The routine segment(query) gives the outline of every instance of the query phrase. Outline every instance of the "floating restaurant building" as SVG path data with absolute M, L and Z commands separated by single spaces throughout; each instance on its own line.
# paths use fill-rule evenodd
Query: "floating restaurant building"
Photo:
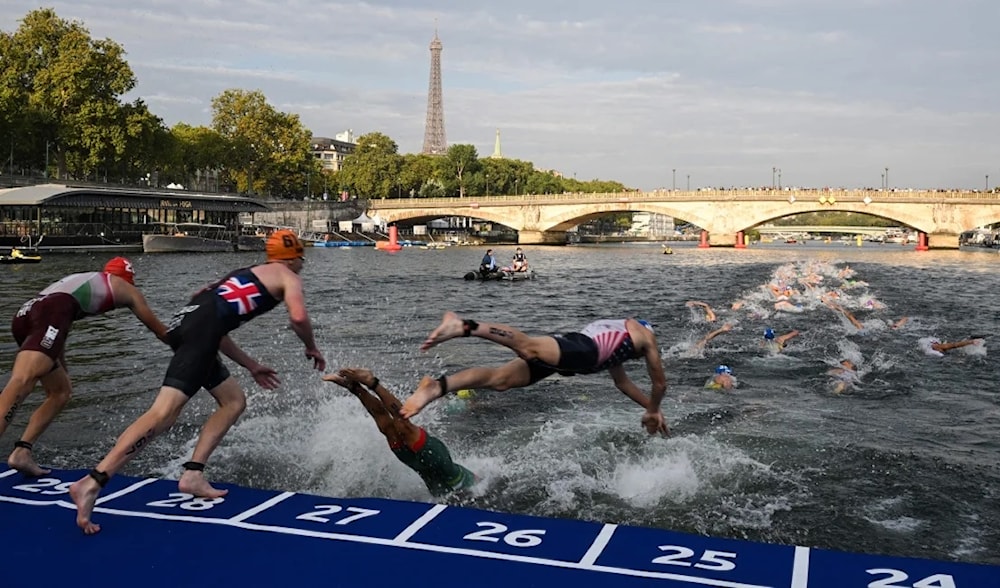
M 115 188 L 104 185 L 69 184 L 43 184 L 25 187 L 0 189 L 0 248 L 30 246 L 44 240 L 45 247 L 102 246 L 141 246 L 143 233 L 161 232 L 165 224 L 180 223 L 200 223 L 224 226 L 236 235 L 240 229 L 240 215 L 269 211 L 270 207 L 258 200 L 240 196 L 157 189 L 129 188 Z

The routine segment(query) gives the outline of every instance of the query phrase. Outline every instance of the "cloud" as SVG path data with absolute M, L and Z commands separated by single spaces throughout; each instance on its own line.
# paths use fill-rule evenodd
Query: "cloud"
M 442 58 L 446 131 L 450 143 L 469 142 L 482 153 L 492 152 L 495 129 L 501 128 L 504 153 L 584 178 L 599 177 L 646 189 L 666 185 L 675 170 L 694 185 L 770 184 L 771 167 L 781 167 L 791 183 L 812 185 L 877 186 L 879 169 L 890 166 L 901 185 L 976 187 L 1000 158 L 997 66 L 1000 54 L 993 27 L 996 6 L 990 0 L 959 0 L 951 6 L 928 0 L 736 0 L 668 5 L 656 0 L 622 0 L 612 5 L 591 0 L 510 0 L 502 6 L 480 0 L 429 0 L 417 6 L 399 0 L 308 2 L 301 0 L 211 0 L 195 4 L 152 0 L 54 2 L 58 15 L 83 21 L 94 37 L 109 37 L 123 45 L 139 81 L 136 90 L 165 121 L 209 124 L 211 98 L 231 87 L 262 90 L 276 108 L 295 113 L 317 134 L 327 136 L 351 127 L 357 134 L 378 130 L 395 139 L 402 151 L 418 151 L 422 144 L 431 41 L 436 26 L 444 47 Z M 11 32 L 24 14 L 37 7 L 26 0 L 11 0 L 0 18 L 0 29 Z

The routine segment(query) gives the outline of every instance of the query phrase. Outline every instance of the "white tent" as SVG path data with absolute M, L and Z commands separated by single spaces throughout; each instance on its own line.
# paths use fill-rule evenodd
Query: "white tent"
M 370 218 L 375 227 L 383 231 L 385 230 L 386 224 L 384 220 L 377 214 L 373 217 Z
M 367 216 L 364 212 L 360 216 L 351 221 L 353 225 L 360 225 L 360 231 L 358 232 L 367 233 L 374 232 L 375 228 L 375 224 L 372 218 Z

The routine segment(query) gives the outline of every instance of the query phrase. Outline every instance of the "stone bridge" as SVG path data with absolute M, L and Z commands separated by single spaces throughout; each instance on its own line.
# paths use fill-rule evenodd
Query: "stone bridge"
M 743 246 L 743 232 L 781 217 L 811 212 L 840 211 L 878 216 L 912 228 L 920 233 L 918 248 L 957 248 L 959 233 L 980 226 L 1000 222 L 1000 193 L 963 191 L 807 190 L 764 190 L 641 191 L 617 193 L 502 196 L 430 199 L 381 199 L 368 201 L 368 216 L 377 215 L 387 223 L 421 224 L 437 218 L 457 216 L 470 217 L 501 224 L 516 230 L 521 244 L 566 244 L 566 231 L 582 223 L 608 214 L 622 212 L 646 212 L 664 214 L 687 221 L 703 229 L 702 246 Z

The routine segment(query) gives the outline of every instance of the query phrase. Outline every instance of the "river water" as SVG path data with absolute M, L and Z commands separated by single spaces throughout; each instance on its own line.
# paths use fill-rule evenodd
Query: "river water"
M 472 318 L 508 323 L 533 334 L 574 330 L 595 319 L 637 315 L 655 323 L 670 386 L 663 408 L 673 435 L 651 438 L 639 426 L 640 409 L 615 390 L 607 374 L 549 378 L 530 388 L 502 392 L 477 391 L 470 400 L 439 400 L 414 419 L 446 442 L 456 459 L 484 478 L 466 505 L 493 510 L 668 528 L 695 533 L 843 550 L 1000 564 L 1000 371 L 995 360 L 1000 257 L 991 252 L 917 251 L 896 245 L 849 246 L 767 244 L 745 250 L 705 249 L 679 243 L 665 256 L 658 245 L 615 245 L 526 248 L 538 279 L 524 282 L 464 282 L 462 275 L 477 266 L 482 250 L 456 247 L 442 250 L 309 249 L 303 274 L 311 316 L 330 369 L 347 366 L 371 367 L 387 386 L 405 396 L 422 376 L 478 365 L 500 365 L 514 354 L 482 340 L 458 339 L 421 354 L 417 347 L 449 308 Z M 216 481 L 329 495 L 432 500 L 417 476 L 395 460 L 360 404 L 312 371 L 281 307 L 233 332 L 235 341 L 280 372 L 281 389 L 265 392 L 234 366 L 233 371 L 248 387 L 248 410 L 220 446 L 206 472 Z M 127 310 L 77 322 L 67 352 L 75 398 L 35 448 L 39 461 L 63 468 L 92 468 L 129 423 L 151 404 L 170 354 Z M 134 255 L 138 285 L 164 320 L 196 289 L 235 267 L 257 262 L 260 253 Z M 110 255 L 50 254 L 37 266 L 0 266 L 0 315 L 11 316 L 25 299 L 64 274 L 101 267 Z M 213 400 L 201 392 L 171 431 L 151 445 L 125 471 L 130 474 L 177 477 Z M 806 292 L 799 299 L 803 312 L 776 312 L 766 285 L 790 272 L 826 271 L 819 292 L 841 288 L 840 303 L 865 324 L 860 331 Z M 845 356 L 859 365 L 860 382 L 843 394 L 834 394 L 827 370 Z M 934 357 L 921 350 L 921 339 L 954 340 L 985 335 L 986 343 Z M 759 345 L 764 328 L 801 331 L 782 354 L 771 355 Z M 715 365 L 732 366 L 740 386 L 730 394 L 703 388 Z M 4 443 L 13 442 L 43 395 L 37 391 L 22 409 Z M 15 348 L 7 328 L 0 335 L 0 365 L 6 381 Z M 725 320 L 736 326 L 698 351 L 692 344 Z M 715 324 L 684 305 L 687 300 L 705 300 L 720 314 Z M 640 360 L 626 364 L 632 378 L 648 391 L 644 365 Z M 848 267 L 856 273 L 846 283 L 835 276 Z M 910 320 L 898 330 L 886 326 L 905 315 Z M 500 247 L 497 258 L 508 259 L 514 247 Z M 746 302 L 738 312 L 729 308 L 738 299 Z

